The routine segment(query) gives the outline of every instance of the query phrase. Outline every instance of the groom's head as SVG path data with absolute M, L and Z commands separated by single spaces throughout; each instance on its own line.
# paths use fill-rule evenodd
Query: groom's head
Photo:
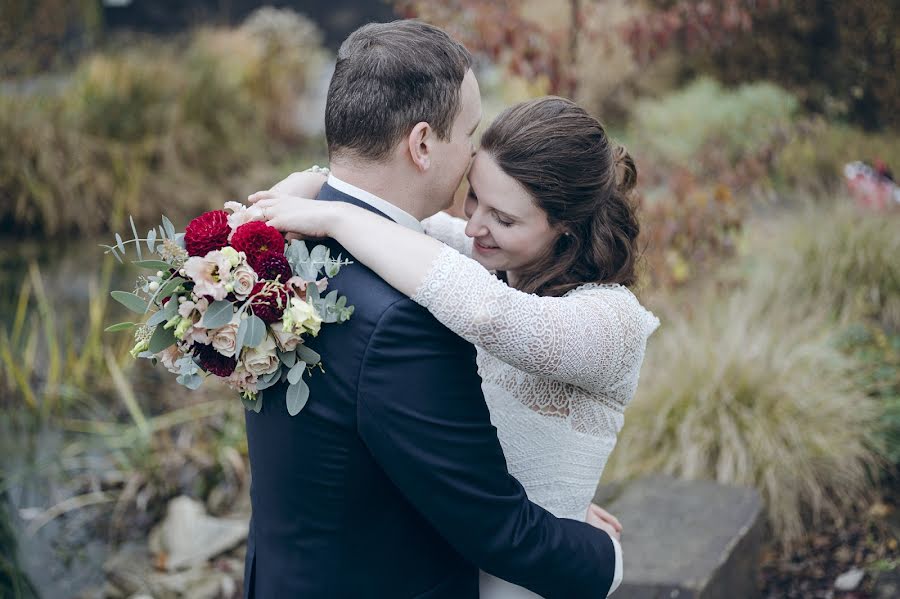
M 332 165 L 348 164 L 371 167 L 386 166 L 393 172 L 403 172 L 428 204 L 426 212 L 433 213 L 449 205 L 474 152 L 472 137 L 481 117 L 480 93 L 471 68 L 471 56 L 465 48 L 438 28 L 419 21 L 406 20 L 365 25 L 351 34 L 341 46 L 328 93 L 325 121 L 328 146 Z

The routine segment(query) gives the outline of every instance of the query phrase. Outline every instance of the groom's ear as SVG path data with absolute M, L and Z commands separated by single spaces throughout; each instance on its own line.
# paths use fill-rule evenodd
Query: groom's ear
M 424 171 L 430 168 L 432 148 L 431 145 L 434 138 L 434 132 L 430 125 L 426 122 L 419 122 L 414 127 L 408 137 L 408 143 L 411 158 L 414 164 L 420 171 Z

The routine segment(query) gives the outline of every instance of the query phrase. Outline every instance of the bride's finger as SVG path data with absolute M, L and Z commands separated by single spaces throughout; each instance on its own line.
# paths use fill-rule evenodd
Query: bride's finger
M 248 196 L 248 201 L 251 203 L 255 203 L 261 200 L 276 197 L 280 194 L 278 192 L 270 190 L 265 190 L 256 192 Z

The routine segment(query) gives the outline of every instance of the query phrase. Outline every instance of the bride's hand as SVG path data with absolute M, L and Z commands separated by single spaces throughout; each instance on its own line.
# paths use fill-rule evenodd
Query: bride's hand
M 605 531 L 612 537 L 620 541 L 621 539 L 622 526 L 617 518 L 602 508 L 592 503 L 587 512 L 586 522 L 597 528 Z
M 301 172 L 295 172 L 273 186 L 270 191 L 292 196 L 307 198 L 315 198 L 328 178 L 323 174 L 310 171 L 303 171 Z
M 310 238 L 324 238 L 333 236 L 333 228 L 339 217 L 340 203 L 311 200 L 270 190 L 257 192 L 248 197 L 253 209 L 258 210 L 262 221 L 282 232 L 296 234 L 291 237 Z

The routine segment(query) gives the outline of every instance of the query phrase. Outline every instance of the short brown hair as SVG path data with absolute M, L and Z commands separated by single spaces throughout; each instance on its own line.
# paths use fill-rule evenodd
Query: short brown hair
M 428 122 L 440 139 L 448 139 L 461 104 L 460 91 L 463 79 L 471 64 L 471 55 L 464 47 L 439 28 L 416 20 L 404 20 L 387 23 L 372 23 L 357 29 L 341 45 L 328 92 L 325 119 L 326 137 L 330 156 L 349 154 L 368 161 L 377 161 L 387 158 L 391 151 L 411 130 L 418 122 Z
M 481 146 L 505 173 L 520 183 L 545 213 L 551 226 L 559 227 L 561 233 L 544 256 L 519 275 L 516 285 L 521 291 L 549 296 L 559 296 L 585 283 L 616 283 L 628 286 L 634 284 L 639 224 L 630 195 L 636 183 L 637 173 L 635 163 L 624 147 L 614 144 L 608 137 L 602 124 L 572 101 L 557 97 L 545 97 L 515 105 L 499 115 L 481 137 Z

